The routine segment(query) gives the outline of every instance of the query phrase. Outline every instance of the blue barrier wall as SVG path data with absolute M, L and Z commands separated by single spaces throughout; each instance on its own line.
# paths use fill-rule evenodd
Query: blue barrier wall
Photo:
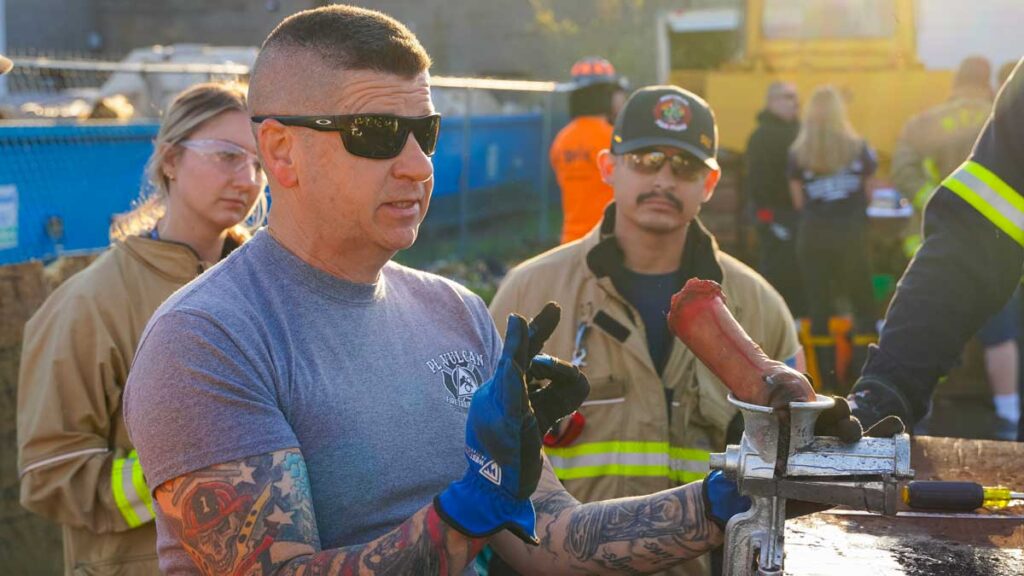
M 109 225 L 113 215 L 127 210 L 138 196 L 144 164 L 150 154 L 158 126 L 154 124 L 106 125 L 0 126 L 0 266 L 35 259 L 50 259 L 62 252 L 95 250 L 107 246 Z M 543 117 L 539 114 L 509 116 L 480 116 L 471 118 L 470 160 L 470 191 L 480 191 L 503 187 L 536 192 L 547 172 L 546 163 L 541 161 Z M 434 195 L 439 198 L 458 195 L 462 168 L 463 118 L 443 119 L 438 149 L 434 157 L 435 173 Z M 56 241 L 47 234 L 47 221 L 55 215 L 63 221 L 63 237 Z M 482 209 L 478 205 L 473 211 L 479 215 Z
M 469 190 L 482 190 L 510 184 L 521 184 L 524 190 L 538 191 L 546 169 L 546 162 L 541 164 L 542 148 L 546 159 L 546 148 L 542 141 L 543 117 L 539 114 L 510 116 L 471 116 L 470 161 Z M 463 147 L 463 117 L 444 118 L 437 150 L 434 157 L 435 175 L 434 196 L 440 198 L 459 194 Z
M 152 150 L 151 143 L 156 134 L 157 125 L 87 126 L 76 125 L 0 127 L 0 264 L 10 264 L 38 258 L 52 258 L 59 250 L 72 251 L 96 249 L 107 245 L 111 215 L 127 210 L 138 195 L 143 167 Z M 52 215 L 63 219 L 64 235 L 61 246 L 47 235 L 46 222 Z

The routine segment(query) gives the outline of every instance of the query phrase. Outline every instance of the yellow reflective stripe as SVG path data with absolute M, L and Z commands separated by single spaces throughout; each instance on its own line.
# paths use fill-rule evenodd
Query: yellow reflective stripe
M 134 528 L 148 522 L 154 518 L 152 499 L 146 486 L 141 465 L 134 450 L 126 458 L 114 458 L 111 473 L 111 486 L 116 506 L 130 528 Z
M 676 447 L 671 447 L 669 452 L 670 457 L 673 458 L 701 462 L 708 462 L 710 458 L 710 453 L 707 451 L 697 449 Z
M 911 258 L 916 255 L 917 251 L 920 249 L 922 242 L 921 234 L 913 234 L 906 237 L 903 242 L 903 250 L 906 257 Z
M 927 186 L 931 189 L 934 189 L 936 183 L 941 181 L 942 177 L 939 171 L 936 161 L 931 157 L 926 157 L 922 163 L 922 167 L 926 175 L 929 179 Z
M 127 499 L 122 482 L 123 472 L 126 459 L 122 458 L 115 458 L 113 462 L 111 477 L 111 482 L 112 490 L 115 502 L 118 508 L 129 527 L 133 528 L 142 524 Z
M 666 442 L 614 441 L 587 443 L 569 447 L 546 447 L 545 451 L 551 456 L 566 458 L 606 453 L 667 453 L 672 457 L 705 462 L 709 460 L 708 452 L 703 450 L 671 446 Z
M 1024 199 L 1017 192 L 989 170 L 976 162 L 968 161 L 944 181 L 943 185 L 955 193 L 1000 229 L 1024 247 Z
M 606 476 L 664 476 L 680 482 L 687 482 L 703 478 L 708 472 L 709 452 L 705 450 L 672 446 L 665 442 L 610 441 L 606 442 L 587 443 L 563 448 L 545 448 L 558 478 L 565 480 Z
M 667 466 L 654 466 L 615 464 L 600 465 L 569 468 L 555 468 L 555 474 L 561 480 L 570 480 L 592 478 L 607 476 L 658 477 L 668 477 L 672 480 L 683 483 L 687 483 L 704 478 L 708 473 L 674 470 L 669 470 Z
M 666 442 L 611 441 L 607 442 L 586 443 L 564 448 L 544 448 L 549 455 L 565 458 L 613 452 L 646 453 L 667 453 L 670 445 Z
M 919 188 L 915 194 L 913 200 L 913 205 L 919 212 L 922 211 L 935 189 L 935 185 L 931 183 L 928 183 Z
M 132 471 L 132 483 L 137 494 L 149 512 L 151 516 L 155 516 L 152 499 L 147 485 L 146 485 L 142 468 L 141 463 L 136 456 L 133 462 Z
M 1017 210 L 1018 213 L 1024 214 L 1024 199 L 1011 187 L 1003 181 L 1000 177 L 984 166 L 976 162 L 968 161 L 964 166 L 968 172 L 977 177 Z
M 927 157 L 922 162 L 922 169 L 926 176 L 927 180 L 916 192 L 912 201 L 913 206 L 919 211 L 923 210 L 925 205 L 932 195 L 942 178 L 939 172 L 937 164 L 933 158 Z
M 669 466 L 651 465 L 604 464 L 606 465 L 583 466 L 568 468 L 555 468 L 556 475 L 559 479 L 566 480 L 607 476 L 641 476 L 645 477 L 670 476 Z

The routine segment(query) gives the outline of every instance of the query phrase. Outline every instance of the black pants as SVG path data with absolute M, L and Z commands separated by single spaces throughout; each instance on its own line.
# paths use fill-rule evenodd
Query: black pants
M 774 225 L 761 222 L 757 223 L 759 250 L 759 258 L 758 271 L 782 296 L 794 317 L 801 317 L 807 313 L 805 303 L 803 282 L 797 256 L 797 239 L 799 216 L 795 213 L 785 213 L 776 210 Z
M 876 316 L 868 251 L 867 226 L 866 217 L 853 220 L 808 218 L 800 224 L 797 240 L 797 254 L 804 281 L 804 293 L 811 322 L 812 334 L 827 335 L 829 318 L 837 313 L 837 299 L 845 295 L 852 304 L 856 333 L 874 333 Z

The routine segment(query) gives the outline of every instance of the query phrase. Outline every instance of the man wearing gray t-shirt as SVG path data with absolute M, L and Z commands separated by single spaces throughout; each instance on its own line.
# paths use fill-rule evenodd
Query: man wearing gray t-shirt
M 429 93 L 429 58 L 409 29 L 379 12 L 334 5 L 289 16 L 265 41 L 252 74 L 249 98 L 260 154 L 274 198 L 268 229 L 166 302 L 147 325 L 124 394 L 124 415 L 156 503 L 161 569 L 170 574 L 458 574 L 473 570 L 469 563 L 486 544 L 522 573 L 652 573 L 721 544 L 723 523 L 746 506 L 733 484 L 721 476 L 643 497 L 581 505 L 562 488 L 540 451 L 542 432 L 581 402 L 587 383 L 573 367 L 537 353 L 553 326 L 546 308 L 531 325 L 513 314 L 503 343 L 480 299 L 453 282 L 391 263 L 395 253 L 412 245 L 430 200 L 438 122 Z M 527 394 L 527 377 L 551 380 L 546 388 Z M 177 162 L 214 161 L 181 149 Z

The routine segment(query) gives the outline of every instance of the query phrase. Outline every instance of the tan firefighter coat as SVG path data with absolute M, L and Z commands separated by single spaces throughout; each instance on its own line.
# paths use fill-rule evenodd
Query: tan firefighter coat
M 124 425 L 121 410 L 121 395 L 139 338 L 149 318 L 166 298 L 206 268 L 186 245 L 133 236 L 113 246 L 88 267 L 62 284 L 26 324 L 19 376 L 17 423 L 21 505 L 29 510 L 62 525 L 66 574 L 75 576 L 112 574 L 128 576 L 158 574 L 152 501 Z M 226 251 L 238 244 L 229 238 Z

